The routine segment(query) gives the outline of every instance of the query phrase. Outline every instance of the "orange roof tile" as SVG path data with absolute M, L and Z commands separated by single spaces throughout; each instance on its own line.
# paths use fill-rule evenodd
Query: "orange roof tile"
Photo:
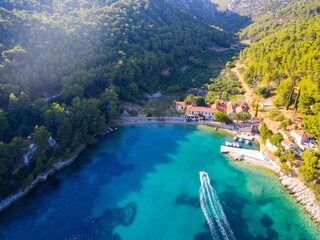
M 211 108 L 203 107 L 192 106 L 192 107 L 187 109 L 188 111 L 199 112 L 214 113 L 218 112 L 219 111 L 215 108 Z
M 251 120 L 256 121 L 263 121 L 263 118 L 261 117 L 252 117 Z
M 291 130 L 300 136 L 303 137 L 304 135 L 309 138 L 313 138 L 313 137 L 310 133 L 306 132 L 303 130 L 297 130 L 293 129 L 295 130 Z
M 176 101 L 176 106 L 181 106 L 185 107 L 186 105 L 186 103 L 181 101 Z
M 281 143 L 284 145 L 291 147 L 289 146 L 293 145 L 295 144 L 288 139 L 284 139 Z

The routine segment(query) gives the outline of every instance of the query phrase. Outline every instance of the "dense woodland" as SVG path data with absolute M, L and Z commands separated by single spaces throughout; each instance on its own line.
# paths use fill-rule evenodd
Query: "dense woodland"
M 204 68 L 206 64 L 200 57 L 212 46 L 228 47 L 235 39 L 234 32 L 249 22 L 247 18 L 233 14 L 226 16 L 224 12 L 219 12 L 211 1 L 203 0 L 204 8 L 197 4 L 192 5 L 188 11 L 187 1 L 139 0 L 135 1 L 127 0 L 63 0 L 59 1 L 45 0 L 2 0 L 0 6 L 0 175 L 0 200 L 19 189 L 25 188 L 41 173 L 48 171 L 59 161 L 70 158 L 82 145 L 94 144 L 96 136 L 105 133 L 107 124 L 120 114 L 120 101 L 138 101 L 143 98 L 145 93 L 151 93 L 160 90 L 170 92 L 175 90 L 183 91 L 200 83 L 185 80 L 182 76 L 172 77 L 161 73 L 168 69 L 173 72 L 185 65 Z M 24 162 L 23 155 L 29 153 L 34 156 L 29 164 Z M 53 146 L 48 140 L 52 136 L 57 143 Z M 37 148 L 30 149 L 31 142 Z
M 94 144 L 98 135 L 105 133 L 107 125 L 121 113 L 121 101 L 139 102 L 145 94 L 160 91 L 172 94 L 204 85 L 208 102 L 213 102 L 216 97 L 228 99 L 230 94 L 241 94 L 243 90 L 230 70 L 215 73 L 216 78 L 212 78 L 212 67 L 231 60 L 234 52 L 218 53 L 211 50 L 212 46 L 227 47 L 238 38 L 235 33 L 251 22 L 249 18 L 229 11 L 221 12 L 213 2 L 227 4 L 229 0 L 202 0 L 198 2 L 183 0 L 63 0 L 59 1 L 45 0 L 2 0 L 0 4 L 0 183 L 0 199 L 27 187 L 40 174 L 52 169 L 54 165 L 71 157 L 81 146 Z M 269 85 L 278 89 L 277 105 L 294 106 L 302 115 L 305 121 L 303 127 L 320 139 L 319 46 L 319 4 L 314 0 L 310 1 L 302 0 L 300 5 L 293 4 L 273 15 L 264 15 L 255 19 L 255 23 L 242 31 L 239 36 L 257 42 L 241 54 L 241 59 L 248 67 L 245 72 L 246 80 L 254 86 Z M 301 171 L 307 181 L 311 182 L 318 177 L 320 166 L 319 154 L 309 153 L 303 156 L 307 160 Z M 23 154 L 31 153 L 33 157 L 29 163 L 24 162 Z M 270 4 L 263 11 L 275 11 L 275 5 Z M 193 73 L 203 76 L 201 80 L 195 80 Z M 56 145 L 49 141 L 50 137 L 55 139 Z M 30 148 L 32 142 L 36 147 Z M 181 71 L 186 66 L 187 71 Z
M 262 16 L 256 23 L 248 27 L 243 33 L 246 37 L 252 37 L 255 43 L 241 53 L 240 59 L 247 67 L 244 73 L 245 79 L 252 87 L 256 88 L 267 87 L 276 92 L 276 98 L 274 105 L 295 111 L 301 115 L 303 120 L 302 127 L 320 141 L 320 44 L 320 1 L 301 1 L 286 8 L 273 15 Z M 310 150 L 301 156 L 305 163 L 300 168 L 300 172 L 307 182 L 312 186 L 316 187 L 320 194 L 320 188 L 319 184 L 314 184 L 320 176 L 320 154 Z M 285 152 L 283 159 L 291 159 L 290 153 Z M 268 130 L 263 130 L 266 139 L 268 137 Z M 266 33 L 265 30 L 270 31 Z

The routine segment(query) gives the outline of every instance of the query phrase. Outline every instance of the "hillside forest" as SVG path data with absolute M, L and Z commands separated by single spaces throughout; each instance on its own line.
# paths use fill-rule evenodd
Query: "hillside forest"
M 243 94 L 243 89 L 230 69 L 223 70 L 224 66 L 229 65 L 239 55 L 238 51 L 215 52 L 214 48 L 226 49 L 240 40 L 250 40 L 251 45 L 240 53 L 239 59 L 245 66 L 244 73 L 245 79 L 253 88 L 270 90 L 276 97 L 275 106 L 295 110 L 303 119 L 302 127 L 320 140 L 320 28 L 320 3 L 316 0 L 293 0 L 281 5 L 278 1 L 258 1 L 232 0 L 201 0 L 197 1 L 177 0 L 63 0 L 59 1 L 45 0 L 1 0 L 0 5 L 0 184 L 0 199 L 26 188 L 40 175 L 69 159 L 86 146 L 95 143 L 98 136 L 106 132 L 113 119 L 120 116 L 123 102 L 141 104 L 147 94 L 159 91 L 177 96 L 185 94 L 188 90 L 203 87 L 207 102 L 214 102 L 216 97 L 227 98 L 229 94 Z M 310 186 L 320 177 L 320 158 L 317 152 L 308 152 L 302 156 L 305 160 L 300 172 Z
M 183 78 L 180 73 L 183 66 L 188 65 L 196 69 L 206 69 L 209 63 L 204 60 L 206 50 L 212 46 L 229 47 L 235 40 L 234 32 L 248 22 L 248 18 L 232 14 L 227 17 L 223 12 L 219 12 L 211 2 L 206 1 L 207 7 L 205 11 L 199 12 L 199 5 L 195 6 L 189 11 L 183 8 L 183 1 L 141 0 L 134 1 L 126 0 L 92 0 L 64 0 L 60 1 L 42 0 L 5 0 L 0 2 L 0 174 L 0 199 L 29 186 L 40 174 L 52 169 L 55 165 L 73 156 L 75 152 L 87 145 L 94 144 L 97 136 L 105 133 L 109 123 L 121 113 L 121 101 L 138 102 L 144 99 L 145 94 L 158 91 L 174 93 L 184 91 L 193 87 L 201 86 L 202 82 Z M 163 71 L 175 73 L 168 77 Z
M 241 38 L 245 39 L 249 38 L 253 43 L 250 47 L 241 52 L 240 57 L 240 61 L 247 67 L 244 71 L 245 80 L 249 83 L 252 88 L 259 90 L 264 89 L 268 89 L 275 94 L 274 106 L 291 110 L 302 118 L 302 128 L 313 135 L 320 142 L 320 136 L 320 36 L 320 5 L 319 1 L 306 1 L 302 0 L 281 10 L 274 14 L 264 15 L 257 18 L 255 22 L 239 34 Z M 303 163 L 299 170 L 302 176 L 311 187 L 315 187 L 320 194 L 320 185 L 317 183 L 320 176 L 320 154 L 311 149 L 302 154 Z M 285 152 L 282 160 L 289 163 L 291 158 L 289 152 Z

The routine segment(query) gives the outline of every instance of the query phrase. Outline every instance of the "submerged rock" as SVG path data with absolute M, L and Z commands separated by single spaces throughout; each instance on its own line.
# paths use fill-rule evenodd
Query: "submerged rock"
M 194 198 L 190 197 L 185 194 L 182 194 L 178 196 L 175 201 L 177 203 L 175 204 L 182 205 L 189 205 L 193 207 L 199 207 L 199 200 L 198 198 Z

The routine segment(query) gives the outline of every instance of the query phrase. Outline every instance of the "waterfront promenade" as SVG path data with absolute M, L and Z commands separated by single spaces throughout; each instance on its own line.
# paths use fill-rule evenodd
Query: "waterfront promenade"
M 183 117 L 124 117 L 119 120 L 115 121 L 115 125 L 121 125 L 140 124 L 144 124 L 165 123 L 178 124 L 199 125 L 203 125 L 210 126 L 227 130 L 234 131 L 233 133 L 236 134 L 236 130 L 237 130 L 234 125 L 228 125 L 210 120 L 206 121 L 193 121 L 189 122 Z

